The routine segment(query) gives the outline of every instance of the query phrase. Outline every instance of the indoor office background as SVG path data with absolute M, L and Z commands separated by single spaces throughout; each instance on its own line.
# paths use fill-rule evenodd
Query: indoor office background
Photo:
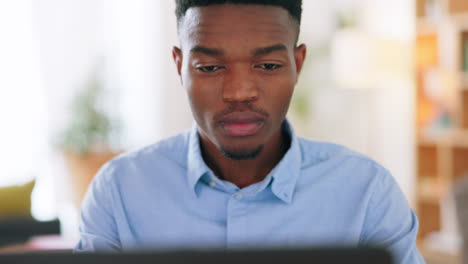
M 8 230 L 20 218 L 41 230 L 12 243 L 0 241 L 6 250 L 70 248 L 78 239 L 79 205 L 87 185 L 102 163 L 119 153 L 138 148 L 192 127 L 193 123 L 185 92 L 181 86 L 172 60 L 171 49 L 177 42 L 174 1 L 136 0 L 5 0 L 0 2 L 0 187 L 0 230 Z M 308 45 L 307 59 L 288 114 L 297 134 L 315 139 L 339 143 L 372 157 L 391 171 L 409 202 L 419 215 L 422 229 L 417 243 L 428 259 L 457 262 L 460 254 L 461 240 L 452 188 L 468 170 L 468 110 L 468 84 L 463 76 L 468 70 L 468 3 L 464 0 L 409 1 L 405 0 L 335 0 L 331 1 L 305 0 L 300 41 Z M 41 228 L 40 223 L 49 223 L 48 228 Z

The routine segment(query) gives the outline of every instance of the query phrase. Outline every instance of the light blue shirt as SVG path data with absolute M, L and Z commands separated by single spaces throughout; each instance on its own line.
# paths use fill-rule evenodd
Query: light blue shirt
M 318 142 L 295 136 L 288 122 L 282 127 L 290 134 L 291 140 L 290 148 L 282 159 L 263 181 L 240 189 L 232 183 L 218 179 L 202 159 L 197 128 L 134 152 L 125 154 L 107 163 L 94 179 L 83 203 L 82 212 L 81 237 L 75 252 L 94 251 L 145 249 L 279 247 L 327 246 L 331 245 L 354 246 L 376 245 L 390 248 L 398 263 L 424 263 L 416 247 L 415 241 L 418 228 L 417 218 L 408 205 L 396 182 L 387 170 L 372 160 L 336 144 Z

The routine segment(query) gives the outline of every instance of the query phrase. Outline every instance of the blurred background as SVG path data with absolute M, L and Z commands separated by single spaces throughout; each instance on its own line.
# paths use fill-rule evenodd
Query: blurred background
M 70 248 L 78 239 L 79 207 L 85 191 L 94 174 L 105 161 L 122 152 L 138 148 L 190 128 L 193 123 L 185 92 L 180 85 L 171 56 L 171 48 L 178 43 L 173 1 L 135 0 L 0 0 L 0 237 L 10 231 L 9 239 L 0 239 L 0 244 L 9 247 L 15 234 L 10 227 L 25 220 L 31 231 L 14 243 L 31 248 Z M 308 44 L 308 55 L 288 116 L 299 135 L 345 145 L 378 161 L 392 172 L 410 204 L 420 217 L 419 245 L 427 258 L 457 260 L 460 254 L 461 238 L 452 188 L 468 170 L 468 0 L 333 0 L 327 1 L 305 0 L 300 41 Z M 61 233 L 54 236 L 43 236 L 51 233 Z

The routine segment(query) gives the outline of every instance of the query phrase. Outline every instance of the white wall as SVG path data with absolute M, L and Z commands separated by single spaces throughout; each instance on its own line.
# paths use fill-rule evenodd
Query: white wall
M 37 176 L 38 169 L 42 164 L 41 156 L 43 155 L 43 150 L 47 143 L 44 139 L 47 127 L 44 123 L 45 119 L 45 100 L 43 90 L 44 88 L 40 71 L 39 58 L 37 52 L 37 40 L 31 17 L 31 6 L 29 0 L 19 0 L 13 2 L 0 0 L 0 136 L 0 186 L 23 183 Z
M 48 99 L 46 104 L 48 134 L 43 136 L 50 144 L 44 148 L 47 153 L 47 165 L 40 180 L 42 186 L 37 189 L 33 202 L 35 206 L 33 213 L 38 219 L 48 219 L 58 214 L 67 224 L 65 232 L 76 236 L 77 212 L 73 210 L 69 195 L 69 182 L 61 154 L 53 145 L 59 133 L 70 118 L 70 104 L 77 91 L 82 88 L 91 77 L 96 68 L 101 67 L 100 76 L 104 83 L 106 92 L 110 99 L 108 105 L 116 112 L 120 113 L 123 126 L 122 147 L 127 150 L 137 148 L 154 142 L 174 131 L 183 119 L 177 114 L 184 108 L 165 99 L 174 94 L 166 91 L 174 90 L 166 79 L 168 65 L 172 66 L 170 54 L 165 39 L 165 18 L 166 10 L 162 8 L 165 2 L 148 0 L 129 1 L 103 0 L 45 0 L 40 2 L 33 1 L 34 26 L 38 37 L 41 75 L 45 89 L 42 94 Z
M 105 55 L 108 61 L 108 70 L 106 79 L 110 81 L 112 87 L 119 91 L 119 106 L 124 128 L 123 142 L 126 149 L 138 148 L 160 140 L 164 126 L 162 117 L 164 97 L 162 90 L 165 64 L 160 62 L 163 55 L 163 22 L 161 18 L 162 13 L 161 6 L 163 1 L 141 0 L 136 1 L 116 0 L 104 0 L 104 8 L 101 14 L 104 18 L 104 28 L 102 37 L 105 43 Z
M 161 63 L 164 65 L 163 70 L 163 79 L 162 92 L 165 99 L 163 105 L 163 124 L 162 133 L 163 137 L 173 135 L 183 130 L 190 129 L 194 121 L 193 120 L 186 93 L 181 84 L 174 64 L 172 58 L 172 46 L 179 46 L 176 28 L 177 24 L 175 16 L 175 5 L 174 1 L 164 1 L 164 3 L 161 7 L 163 11 L 163 15 L 161 18 L 164 22 L 163 35 L 166 41 L 163 41 Z
M 336 19 L 335 15 L 337 11 L 355 9 L 358 13 L 363 29 L 375 37 L 397 43 L 396 49 L 399 63 L 407 66 L 403 74 L 379 80 L 378 84 L 371 89 L 349 90 L 337 88 L 331 80 L 330 65 L 326 59 L 309 56 L 307 60 L 320 60 L 315 67 L 322 67 L 313 73 L 322 76 L 321 87 L 314 87 L 310 97 L 311 106 L 309 123 L 305 124 L 296 123 L 303 135 L 323 140 L 336 142 L 368 155 L 382 164 L 391 171 L 405 194 L 411 205 L 413 205 L 415 172 L 414 165 L 414 85 L 413 74 L 411 70 L 412 60 L 411 51 L 414 32 L 414 1 L 400 0 L 393 1 L 379 0 L 336 0 L 334 1 L 304 1 L 304 14 L 302 30 L 302 39 L 308 46 L 312 48 L 330 40 L 336 24 Z M 307 76 L 312 73 L 304 72 L 302 78 L 320 83 L 320 78 Z M 307 81 L 298 84 L 307 86 Z
M 40 71 L 44 88 L 43 95 L 46 99 L 46 118 L 47 133 L 40 138 L 48 143 L 43 149 L 44 153 L 41 157 L 44 165 L 38 176 L 38 185 L 33 196 L 33 215 L 37 218 L 43 220 L 50 219 L 60 215 L 65 222 L 71 224 L 73 230 L 76 223 L 76 217 L 70 216 L 71 208 L 69 185 L 66 168 L 63 163 L 61 154 L 56 146 L 60 132 L 69 119 L 70 102 L 78 90 L 84 86 L 89 79 L 103 48 L 103 43 L 101 38 L 102 26 L 101 6 L 103 1 L 95 0 L 84 0 L 80 1 L 68 0 L 44 0 L 42 1 L 30 1 L 34 23 L 34 29 L 38 39 L 37 50 L 40 57 Z

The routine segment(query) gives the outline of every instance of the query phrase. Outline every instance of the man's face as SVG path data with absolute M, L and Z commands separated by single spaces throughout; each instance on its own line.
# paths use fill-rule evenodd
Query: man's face
M 297 25 L 285 9 L 273 6 L 221 4 L 204 7 L 190 8 L 180 22 L 179 35 L 181 49 L 175 48 L 173 54 L 183 86 L 186 88 L 194 117 L 199 127 L 199 133 L 204 144 L 210 144 L 232 159 L 245 159 L 252 158 L 280 132 L 280 128 L 287 112 L 295 84 L 305 56 L 305 46 L 296 47 Z

